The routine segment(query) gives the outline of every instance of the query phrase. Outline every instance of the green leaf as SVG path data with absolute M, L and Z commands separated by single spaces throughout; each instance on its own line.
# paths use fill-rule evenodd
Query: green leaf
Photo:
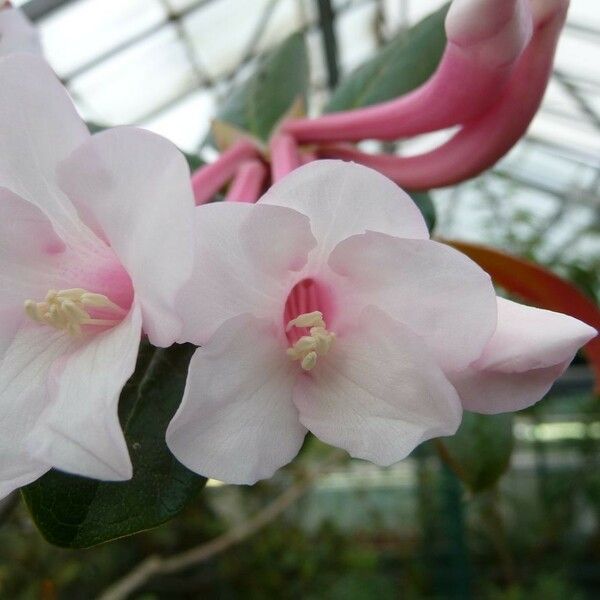
M 144 342 L 141 346 L 135 373 L 124 388 L 120 400 L 119 413 L 134 468 L 133 480 L 125 482 L 102 482 L 63 473 L 53 470 L 23 490 L 23 496 L 35 523 L 47 541 L 59 546 L 75 548 L 87 547 L 152 528 L 173 518 L 195 497 L 207 481 L 188 470 L 173 457 L 165 443 L 165 430 L 180 402 L 184 389 L 188 363 L 195 349 L 192 345 L 175 345 L 168 349 L 157 349 Z
M 512 429 L 513 418 L 511 414 L 487 415 L 465 412 L 461 426 L 455 436 L 438 441 L 438 448 L 442 458 L 469 489 L 473 493 L 479 492 L 494 486 L 509 466 L 514 444 Z
M 188 163 L 190 169 L 190 173 L 193 174 L 195 170 L 205 165 L 206 164 L 198 155 L 194 154 L 190 154 L 182 151 Z
M 94 122 L 90 121 L 86 123 L 89 130 L 91 134 L 95 134 L 103 131 L 109 128 L 109 126 L 108 125 L 104 125 Z
M 292 35 L 279 46 L 261 60 L 256 71 L 231 93 L 215 117 L 219 120 L 230 123 L 264 141 L 268 140 L 274 128 L 298 98 L 304 98 L 309 80 L 307 56 L 303 36 L 300 32 Z
M 432 232 L 435 227 L 436 221 L 436 217 L 435 206 L 430 194 L 427 192 L 417 192 L 409 191 L 409 194 L 422 213 L 426 222 L 429 231 Z
M 445 47 L 446 40 L 444 26 L 444 21 L 449 5 L 447 4 L 408 30 L 398 34 L 370 60 L 362 65 L 353 72 L 337 87 L 325 109 L 326 113 L 361 107 L 393 99 L 414 89 L 426 81 L 435 70 L 439 63 Z

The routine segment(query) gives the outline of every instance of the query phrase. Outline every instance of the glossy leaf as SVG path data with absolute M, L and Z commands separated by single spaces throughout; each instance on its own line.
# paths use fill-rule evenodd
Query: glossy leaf
M 471 492 L 476 493 L 494 486 L 499 479 L 509 466 L 514 444 L 512 429 L 512 414 L 487 415 L 465 412 L 459 429 L 455 436 L 441 440 L 437 440 L 437 446 L 440 456 L 462 481 Z
M 157 349 L 144 342 L 140 349 L 136 371 L 122 392 L 119 409 L 121 421 L 134 467 L 134 477 L 128 482 L 102 482 L 53 471 L 23 489 L 23 496 L 37 526 L 47 540 L 55 545 L 74 548 L 87 547 L 152 528 L 173 518 L 199 493 L 206 480 L 188 470 L 175 459 L 165 444 L 165 430 L 180 401 L 184 389 L 188 363 L 194 351 L 193 345 L 177 345 L 167 349 Z
M 326 107 L 325 113 L 362 107 L 396 98 L 414 89 L 422 84 L 433 74 L 441 59 L 446 43 L 444 23 L 449 4 L 447 4 L 408 30 L 398 34 L 371 59 L 352 72 L 336 89 Z
M 274 128 L 298 98 L 304 98 L 309 83 L 308 61 L 303 36 L 300 32 L 291 36 L 279 46 L 261 60 L 256 71 L 230 94 L 215 117 L 219 120 L 230 123 L 265 142 L 268 140 Z
M 568 314 L 600 330 L 600 310 L 595 302 L 582 293 L 574 285 L 541 266 L 490 247 L 460 241 L 445 241 L 467 255 L 489 273 L 496 284 L 531 304 L 543 308 Z M 596 392 L 600 394 L 600 337 L 596 337 L 584 347 L 583 351 L 595 373 L 596 381 Z

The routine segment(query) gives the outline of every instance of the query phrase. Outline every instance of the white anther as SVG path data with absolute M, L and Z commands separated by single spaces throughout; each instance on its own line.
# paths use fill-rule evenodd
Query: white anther
M 125 314 L 125 310 L 103 295 L 89 292 L 81 287 L 62 290 L 49 289 L 43 302 L 37 302 L 30 300 L 24 301 L 24 310 L 28 317 L 35 321 L 66 331 L 73 336 L 80 336 L 82 332 L 82 326 L 86 325 L 103 327 L 116 325 L 119 321 L 115 319 L 97 319 L 91 317 L 86 307 L 95 308 L 101 308 L 121 316 Z
M 325 322 L 324 322 L 322 313 L 319 311 L 314 311 L 309 313 L 304 313 L 289 321 L 286 327 L 286 332 L 291 330 L 293 326 L 294 327 L 302 328 L 319 327 L 325 327 Z
M 321 327 L 314 327 L 310 329 L 311 338 L 314 340 L 314 348 L 318 355 L 322 355 L 327 354 L 335 338 L 335 334 L 331 332 L 328 332 L 325 328 Z
M 62 317 L 59 307 L 55 304 L 51 304 L 48 310 L 44 316 L 44 321 L 53 326 L 60 329 L 65 325 L 65 321 Z
M 335 334 L 328 331 L 321 312 L 315 311 L 313 312 L 300 315 L 289 322 L 286 331 L 292 327 L 305 328 L 310 327 L 310 335 L 300 337 L 293 346 L 287 349 L 287 354 L 291 360 L 300 360 L 302 369 L 309 371 L 315 367 L 318 357 L 327 354 L 335 338 Z
M 78 337 L 82 335 L 81 326 L 76 322 L 70 322 L 65 326 L 66 330 L 70 335 L 74 337 Z
M 317 353 L 313 351 L 305 355 L 301 362 L 301 366 L 303 370 L 309 371 L 313 369 L 316 365 L 317 361 Z
M 302 336 L 294 345 L 294 347 L 298 352 L 302 353 L 314 350 L 316 344 L 315 339 L 311 336 Z
M 105 296 L 97 293 L 86 292 L 81 295 L 80 299 L 81 303 L 87 306 L 98 308 L 108 308 L 114 311 L 123 314 L 127 312 L 117 305 Z
M 35 321 L 40 322 L 42 321 L 42 316 L 38 308 L 38 303 L 32 300 L 26 300 L 24 303 L 24 308 L 26 313 L 29 318 Z
M 65 299 L 75 300 L 79 301 L 83 295 L 89 293 L 85 289 L 81 288 L 72 288 L 64 290 L 57 291 L 55 290 L 50 290 L 56 296 L 60 296 L 60 298 Z
M 71 320 L 76 321 L 84 320 L 89 318 L 89 314 L 82 308 L 79 307 L 74 301 L 70 300 L 63 300 L 61 307 L 62 309 Z

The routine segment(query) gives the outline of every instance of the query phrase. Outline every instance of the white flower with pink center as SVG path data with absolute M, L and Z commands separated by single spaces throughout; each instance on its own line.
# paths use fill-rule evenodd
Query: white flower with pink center
M 572 359 L 577 349 L 596 334 L 592 328 L 566 315 L 528 307 L 497 298 L 488 275 L 462 253 L 430 239 L 423 218 L 410 197 L 385 177 L 367 168 L 338 161 L 318 161 L 297 169 L 272 187 L 257 204 L 217 203 L 196 208 L 196 271 L 180 298 L 184 321 L 183 339 L 200 345 L 191 362 L 183 401 L 167 432 L 167 443 L 178 459 L 197 473 L 232 483 L 250 483 L 268 477 L 296 455 L 308 430 L 324 441 L 382 466 L 401 460 L 425 439 L 454 434 L 460 422 L 463 408 L 487 412 L 521 409 L 539 400 Z
M 181 333 L 181 321 L 175 312 L 175 297 L 193 270 L 193 198 L 186 159 L 171 143 L 152 133 L 132 128 L 117 128 L 91 136 L 60 83 L 44 61 L 32 55 L 14 55 L 0 59 L 0 300 L 0 497 L 34 480 L 51 468 L 105 480 L 123 480 L 132 477 L 132 466 L 116 412 L 121 389 L 134 370 L 142 329 L 154 345 L 169 346 Z

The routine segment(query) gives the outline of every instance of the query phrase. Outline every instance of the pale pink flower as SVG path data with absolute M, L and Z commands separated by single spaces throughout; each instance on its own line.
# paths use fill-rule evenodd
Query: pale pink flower
M 129 479 L 133 470 L 116 412 L 120 391 L 134 370 L 142 329 L 154 345 L 169 346 L 180 334 L 181 322 L 174 312 L 175 296 L 191 274 L 193 255 L 193 200 L 187 164 L 181 153 L 169 142 L 154 134 L 133 128 L 118 128 L 91 136 L 59 82 L 44 61 L 31 55 L 16 54 L 0 59 L 0 299 L 0 496 L 32 481 L 52 467 L 100 479 Z
M 594 329 L 566 315 L 539 310 L 497 299 L 488 275 L 462 253 L 430 239 L 422 215 L 407 194 L 383 176 L 367 168 L 338 161 L 318 161 L 299 168 L 273 186 L 256 204 L 218 203 L 197 207 L 195 273 L 180 298 L 185 322 L 183 339 L 201 345 L 191 361 L 184 399 L 167 432 L 167 443 L 179 460 L 197 473 L 234 483 L 250 483 L 269 476 L 296 455 L 308 430 L 324 441 L 380 465 L 389 465 L 403 458 L 427 438 L 454 434 L 460 422 L 463 408 L 493 412 L 522 408 L 538 400 L 586 341 L 595 335 Z
M 0 57 L 17 52 L 25 52 L 42 55 L 42 51 L 38 31 L 27 18 L 19 9 L 7 7 L 3 9 L 0 5 Z

